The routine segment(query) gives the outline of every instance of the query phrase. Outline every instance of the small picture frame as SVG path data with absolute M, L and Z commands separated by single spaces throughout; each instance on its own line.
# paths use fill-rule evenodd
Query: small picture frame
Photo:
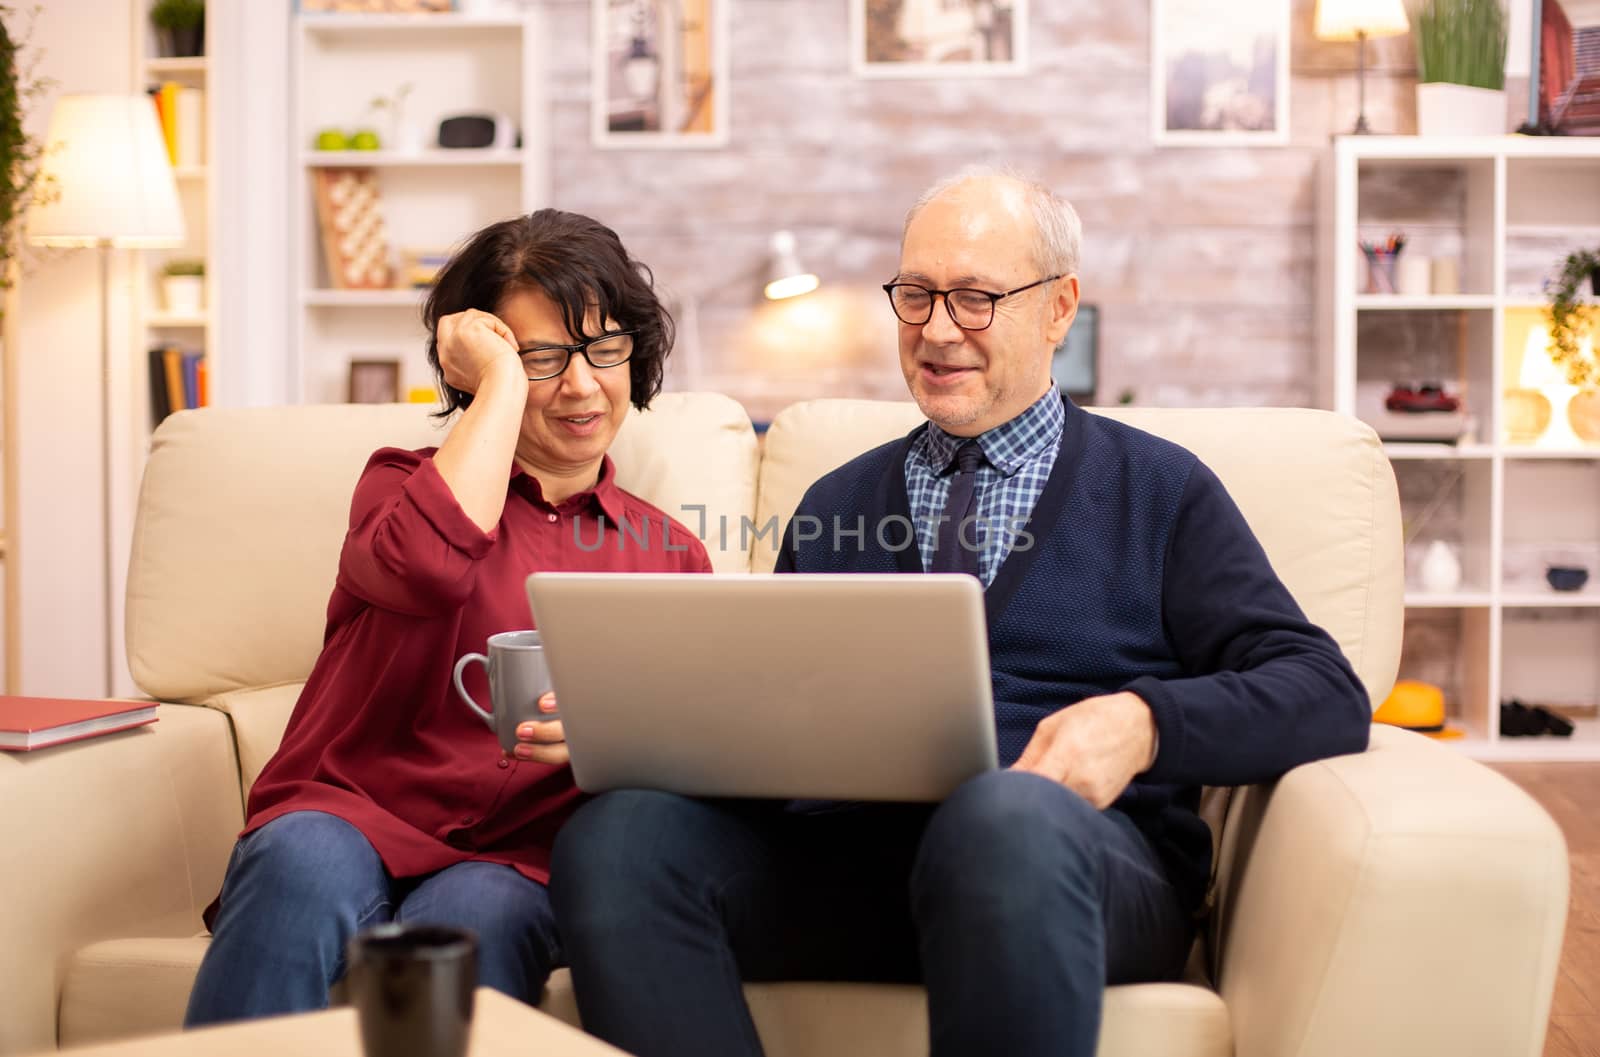
M 920 78 L 977 77 L 1019 75 L 1026 72 L 1027 0 L 849 0 L 852 68 L 856 76 L 866 78 Z
M 1289 114 L 1290 0 L 1235 0 L 1219 5 L 1212 0 L 1151 0 L 1151 113 L 1153 142 L 1168 146 L 1272 146 L 1288 144 Z
M 351 359 L 349 366 L 347 402 L 357 404 L 372 404 L 395 403 L 400 401 L 400 362 L 395 359 Z
M 675 149 L 721 147 L 728 143 L 729 63 L 728 0 L 592 0 L 591 131 L 595 147 Z
M 297 0 L 297 10 L 303 14 L 428 14 L 450 12 L 456 10 L 456 0 Z

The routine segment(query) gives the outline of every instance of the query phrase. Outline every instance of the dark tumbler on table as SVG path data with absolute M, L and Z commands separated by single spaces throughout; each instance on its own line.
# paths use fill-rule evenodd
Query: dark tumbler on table
M 439 926 L 387 924 L 364 930 L 350 941 L 347 951 L 346 994 L 357 1011 L 365 1057 L 464 1057 L 467 1050 L 477 978 L 477 936 L 472 930 Z

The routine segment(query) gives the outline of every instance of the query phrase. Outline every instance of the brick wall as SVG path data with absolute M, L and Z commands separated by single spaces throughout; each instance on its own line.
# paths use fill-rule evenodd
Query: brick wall
M 667 286 L 695 297 L 701 382 L 742 398 L 758 418 L 792 399 L 825 395 L 900 397 L 891 318 L 877 285 L 894 273 L 903 211 L 926 183 L 970 161 L 1008 161 L 1039 174 L 1076 204 L 1086 227 L 1082 282 L 1085 300 L 1101 306 L 1100 403 L 1131 389 L 1138 403 L 1156 405 L 1305 404 L 1311 399 L 1315 170 L 1331 134 L 1353 126 L 1356 114 L 1355 45 L 1322 44 L 1310 33 L 1314 0 L 1293 0 L 1291 143 L 1286 147 L 1157 148 L 1149 141 L 1149 4 L 1143 0 L 1032 0 L 1028 76 L 945 80 L 861 80 L 850 74 L 846 0 L 737 0 L 731 12 L 731 138 L 724 149 L 683 151 L 597 150 L 589 142 L 589 54 L 568 42 L 588 41 L 589 0 L 553 0 L 548 5 L 553 36 L 554 178 L 556 205 L 595 214 L 613 225 Z M 1413 59 L 1409 36 L 1369 43 L 1367 112 L 1375 132 L 1414 132 Z M 812 305 L 758 306 L 760 270 L 772 230 L 795 230 L 803 257 L 827 285 Z

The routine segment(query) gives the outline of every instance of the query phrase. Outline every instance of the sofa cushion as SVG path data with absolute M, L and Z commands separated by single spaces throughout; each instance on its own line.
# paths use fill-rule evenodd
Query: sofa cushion
M 767 1057 L 887 1057 L 927 1053 L 926 1001 L 923 989 L 916 986 L 826 983 L 767 983 L 746 985 L 745 990 Z M 193 939 L 102 942 L 84 950 L 71 964 L 62 1004 L 62 1045 L 71 1045 L 178 1029 L 187 997 L 207 940 Z M 1231 1057 L 1233 1050 L 1228 1014 L 1219 996 L 1207 989 L 1180 983 L 1113 987 L 1107 990 L 1098 1057 Z M 577 1027 L 579 1023 L 570 972 L 558 969 L 551 977 L 539 1009 Z
M 782 532 L 806 490 L 821 476 L 867 450 L 910 431 L 924 419 L 915 403 L 842 399 L 805 401 L 785 408 L 773 419 L 765 437 L 760 483 L 755 509 L 756 525 L 763 528 L 775 519 L 777 531 L 758 536 L 752 531 L 751 570 L 762 574 L 773 570 Z
M 413 448 L 439 444 L 444 435 L 430 418 L 428 404 L 204 409 L 171 415 L 154 434 L 141 492 L 127 576 L 127 655 L 136 684 L 158 700 L 197 702 L 237 689 L 293 682 L 306 678 L 322 644 L 325 610 L 347 524 L 350 493 L 372 450 L 385 445 Z M 716 394 L 663 394 L 649 413 L 630 413 L 613 447 L 620 483 L 676 516 L 689 504 L 705 505 L 710 523 L 749 514 L 755 495 L 757 447 L 748 418 L 736 402 Z M 711 549 L 719 571 L 747 570 L 746 552 L 736 546 Z
M 620 486 L 652 503 L 702 537 L 716 573 L 749 572 L 748 548 L 742 546 L 736 530 L 740 520 L 754 511 L 760 450 L 749 417 L 739 403 L 718 393 L 659 395 L 648 412 L 631 414 L 611 447 Z M 724 524 L 731 526 L 725 534 L 719 527 Z
M 268 687 L 230 692 L 206 699 L 205 704 L 227 714 L 233 727 L 238 753 L 242 802 L 261 771 L 278 748 L 294 707 L 304 687 L 304 682 L 291 682 Z
M 1374 705 L 1388 695 L 1398 664 L 1401 635 L 1403 575 L 1398 503 L 1392 471 L 1374 431 L 1354 418 L 1321 411 L 1294 408 L 1172 409 L 1090 409 L 1176 442 L 1194 453 L 1218 474 L 1267 551 L 1274 568 L 1311 619 L 1330 631 L 1362 678 Z M 775 516 L 782 531 L 810 482 L 865 450 L 904 434 L 923 420 L 914 403 L 824 399 L 791 406 L 776 416 L 767 435 L 757 507 L 758 523 Z M 763 537 L 751 557 L 754 571 L 770 571 L 776 558 L 777 538 Z
M 61 1047 L 69 1047 L 173 1031 L 181 1028 L 194 978 L 210 939 L 205 935 L 188 937 L 113 940 L 97 943 L 78 951 L 69 964 L 63 985 L 59 1018 Z

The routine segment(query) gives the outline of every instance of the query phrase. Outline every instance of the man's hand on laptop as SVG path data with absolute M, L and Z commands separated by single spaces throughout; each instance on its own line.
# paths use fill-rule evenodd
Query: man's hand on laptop
M 1152 766 L 1155 741 L 1154 716 L 1145 700 L 1131 691 L 1086 698 L 1043 719 L 1012 769 L 1037 774 L 1065 785 L 1099 809 L 1110 806 L 1136 775 Z
M 525 722 L 517 727 L 518 743 L 514 750 L 514 755 L 521 760 L 556 765 L 566 765 L 570 759 L 561 721 L 557 719 Z M 554 693 L 546 693 L 540 697 L 538 704 L 541 712 L 554 714 L 558 711 Z

